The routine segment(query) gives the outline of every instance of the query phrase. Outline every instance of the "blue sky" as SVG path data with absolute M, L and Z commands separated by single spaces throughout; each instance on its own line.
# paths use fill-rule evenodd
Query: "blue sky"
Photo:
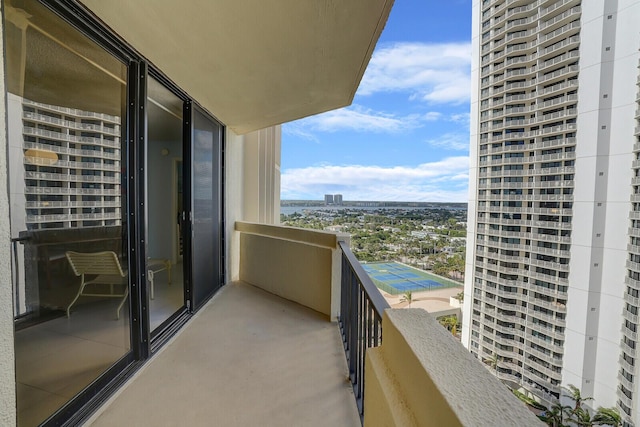
M 285 124 L 282 128 L 281 199 L 322 199 L 325 194 L 342 193 L 345 200 L 381 200 L 398 201 L 467 202 L 468 192 L 469 101 L 471 52 L 471 0 L 428 1 L 424 0 L 396 0 L 386 25 L 351 106 Z

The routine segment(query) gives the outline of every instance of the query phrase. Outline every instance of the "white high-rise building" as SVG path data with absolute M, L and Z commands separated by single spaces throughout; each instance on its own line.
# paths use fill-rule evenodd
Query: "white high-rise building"
M 15 230 L 33 230 L 47 228 L 66 228 L 120 225 L 121 210 L 120 118 L 104 114 L 35 102 L 11 94 L 8 98 L 8 119 L 11 124 L 9 135 L 9 152 L 14 178 L 11 182 L 11 191 L 14 215 L 12 219 Z M 11 132 L 16 129 L 22 132 Z
M 638 339 L 640 296 L 640 31 L 640 0 L 476 0 L 473 4 L 473 45 L 470 168 L 470 190 L 463 344 L 510 386 L 524 389 L 549 405 L 560 397 L 562 388 L 572 384 L 594 400 L 589 406 L 617 407 L 628 425 L 640 425 L 640 351 Z

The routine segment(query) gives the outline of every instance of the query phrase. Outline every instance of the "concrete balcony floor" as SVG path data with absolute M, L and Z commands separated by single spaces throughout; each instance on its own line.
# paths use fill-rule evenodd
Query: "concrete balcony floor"
M 225 287 L 166 345 L 88 423 L 95 426 L 132 425 L 174 426 L 178 425 L 271 426 L 361 426 L 351 386 L 347 379 L 347 367 L 338 327 L 319 313 L 239 281 Z

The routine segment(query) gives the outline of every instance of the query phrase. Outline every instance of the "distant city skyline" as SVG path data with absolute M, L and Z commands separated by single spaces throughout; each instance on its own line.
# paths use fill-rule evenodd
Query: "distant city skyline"
M 345 200 L 400 200 L 446 202 L 466 202 L 468 198 L 468 166 L 471 47 L 471 0 L 429 3 L 410 0 L 402 3 L 396 2 L 351 106 L 283 125 L 282 142 L 282 172 L 281 199 L 314 199 L 327 194 L 342 194 Z
M 393 201 L 371 200 L 342 200 L 339 206 L 342 207 L 359 207 L 363 206 L 372 207 L 426 207 L 434 205 L 448 205 L 455 206 L 458 208 L 467 206 L 467 202 L 445 202 L 413 201 Z M 281 207 L 288 206 L 333 206 L 333 204 L 327 205 L 327 198 L 321 199 L 282 199 L 280 203 Z
M 401 203 L 408 203 L 425 204 L 434 203 L 438 204 L 442 203 L 463 204 L 467 204 L 467 201 L 457 202 L 449 202 L 427 201 L 398 200 L 382 200 L 366 199 L 368 200 L 360 199 L 342 199 L 342 203 L 365 202 L 374 202 L 394 204 Z M 313 202 L 324 203 L 326 200 L 325 194 L 321 197 L 312 198 L 306 199 L 281 199 L 281 203 L 298 202 Z

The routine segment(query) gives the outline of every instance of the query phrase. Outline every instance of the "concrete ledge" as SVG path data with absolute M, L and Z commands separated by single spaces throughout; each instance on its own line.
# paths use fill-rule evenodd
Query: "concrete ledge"
M 240 232 L 240 255 L 239 278 L 243 281 L 286 299 L 296 302 L 331 317 L 332 311 L 333 254 L 337 246 L 337 235 L 332 233 L 286 227 L 237 222 L 236 230 Z
M 330 232 L 283 226 L 270 225 L 238 221 L 235 224 L 236 231 L 253 234 L 300 242 L 311 245 L 321 246 L 332 249 L 336 248 L 338 239 L 337 234 Z
M 366 427 L 387 426 L 540 426 L 545 425 L 477 360 L 423 309 L 390 309 L 385 311 L 383 318 L 383 346 L 367 350 L 365 388 L 365 416 L 364 423 Z

